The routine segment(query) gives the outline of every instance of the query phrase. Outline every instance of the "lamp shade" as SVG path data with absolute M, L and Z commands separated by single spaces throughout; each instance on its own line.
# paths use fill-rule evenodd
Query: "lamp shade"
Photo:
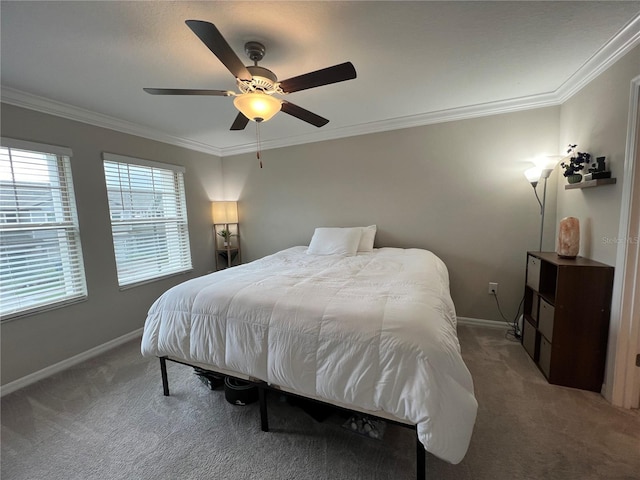
M 539 168 L 541 172 L 540 177 L 543 178 L 548 178 L 555 167 L 558 163 L 561 157 L 559 156 L 543 156 L 535 159 L 534 162 L 537 168 Z
M 247 93 L 236 96 L 234 100 L 235 107 L 247 118 L 254 121 L 266 121 L 273 117 L 281 108 L 281 101 L 271 95 L 255 92 L 253 93 Z
M 233 201 L 216 201 L 212 203 L 212 220 L 214 224 L 219 224 L 238 223 L 238 219 L 237 202 Z
M 540 179 L 542 171 L 539 167 L 532 167 L 525 171 L 524 174 L 527 179 L 530 183 L 537 183 Z

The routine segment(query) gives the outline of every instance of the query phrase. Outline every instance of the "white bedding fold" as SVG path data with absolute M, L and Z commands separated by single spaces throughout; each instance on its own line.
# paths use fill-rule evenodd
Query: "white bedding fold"
M 428 451 L 452 463 L 460 463 L 468 447 L 477 409 L 471 376 L 463 362 L 457 337 L 455 311 L 450 296 L 447 268 L 439 258 L 426 250 L 385 248 L 351 257 L 306 255 L 306 247 L 293 247 L 256 261 L 185 282 L 167 291 L 151 307 L 146 321 L 142 342 L 142 354 L 149 356 L 170 356 L 239 372 L 309 395 L 374 411 L 381 410 L 418 425 L 418 436 Z

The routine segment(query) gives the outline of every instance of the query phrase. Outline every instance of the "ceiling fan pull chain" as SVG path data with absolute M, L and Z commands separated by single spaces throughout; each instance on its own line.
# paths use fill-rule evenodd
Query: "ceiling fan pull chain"
M 260 133 L 260 122 L 256 121 L 256 127 L 257 147 L 257 158 L 259 162 L 260 168 L 264 168 L 260 157 L 261 146 Z

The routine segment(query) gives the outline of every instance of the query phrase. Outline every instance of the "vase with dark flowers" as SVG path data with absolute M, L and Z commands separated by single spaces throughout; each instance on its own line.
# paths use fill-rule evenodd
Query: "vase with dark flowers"
M 585 164 L 589 163 L 591 156 L 589 153 L 581 152 L 576 151 L 577 144 L 569 144 L 569 147 L 567 151 L 570 157 L 569 162 L 562 162 L 561 166 L 564 170 L 563 174 L 567 179 L 570 184 L 579 183 L 582 179 L 582 174 L 578 172 L 583 171 Z

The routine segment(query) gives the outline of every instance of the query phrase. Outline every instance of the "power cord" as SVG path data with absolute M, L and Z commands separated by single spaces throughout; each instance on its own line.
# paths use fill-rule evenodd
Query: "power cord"
M 494 292 L 491 294 L 494 296 L 498 310 L 502 318 L 509 327 L 509 329 L 505 334 L 505 338 L 506 338 L 512 341 L 520 341 L 521 335 L 518 328 L 518 320 L 520 313 L 524 300 L 524 295 L 522 298 L 515 315 L 514 319 L 511 321 L 505 317 L 500 306 L 497 294 Z

